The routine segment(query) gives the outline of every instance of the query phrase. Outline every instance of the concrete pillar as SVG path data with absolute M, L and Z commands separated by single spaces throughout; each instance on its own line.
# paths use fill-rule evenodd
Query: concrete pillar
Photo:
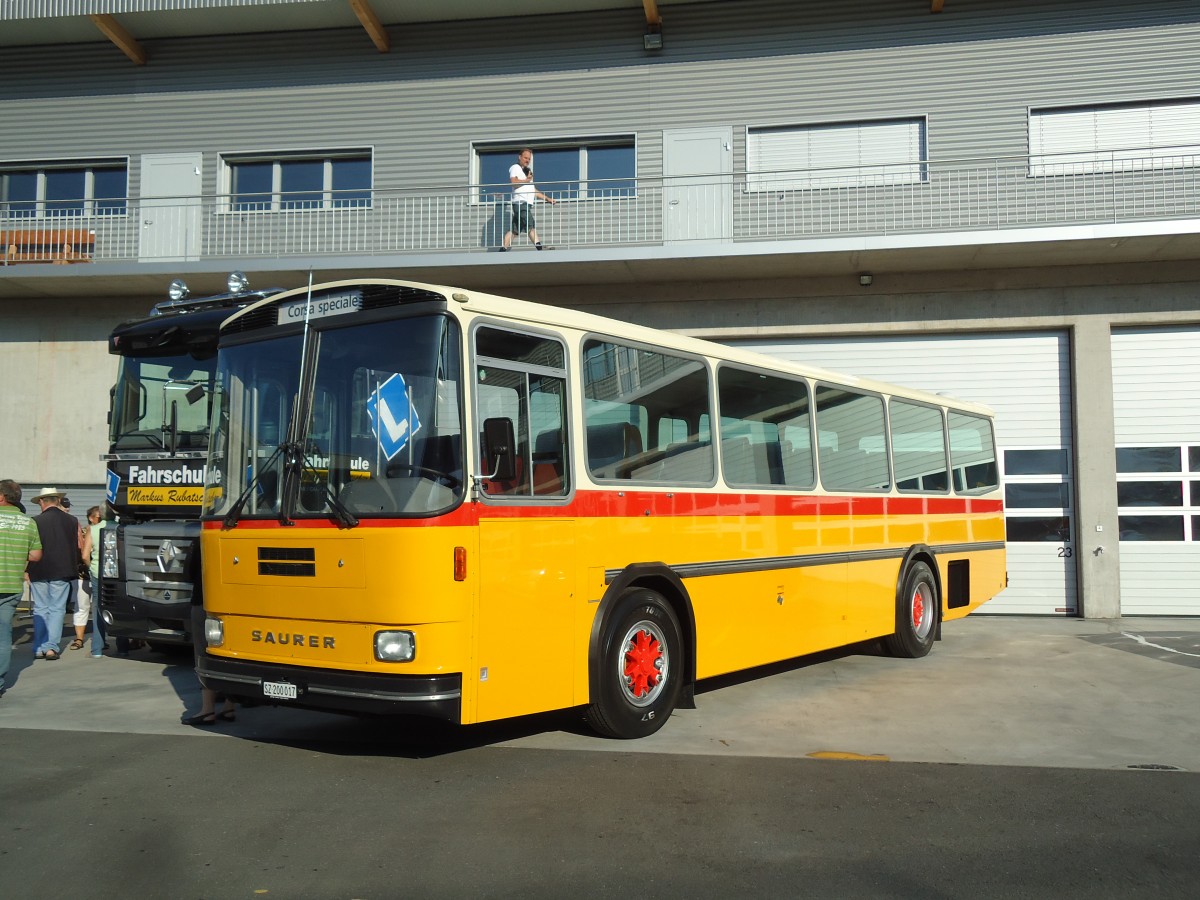
M 1074 483 L 1078 596 L 1082 617 L 1089 619 L 1104 619 L 1120 617 L 1119 534 L 1117 506 L 1114 407 L 1111 355 L 1111 329 L 1107 318 L 1096 316 L 1076 320 L 1071 330 L 1071 376 L 1074 425 Z

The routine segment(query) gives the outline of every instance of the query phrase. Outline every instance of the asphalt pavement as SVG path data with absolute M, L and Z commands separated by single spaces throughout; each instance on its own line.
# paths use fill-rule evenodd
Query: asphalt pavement
M 859 757 L 911 762 L 1099 768 L 1158 766 L 1200 772 L 1200 619 L 1131 619 L 1103 621 L 975 616 L 945 625 L 944 638 L 924 660 L 891 659 L 867 644 L 701 683 L 695 709 L 678 709 L 659 733 L 642 740 L 616 743 L 593 736 L 572 712 L 462 729 L 450 738 L 460 743 L 562 750 L 703 755 L 717 757 Z M 0 728 L 222 737 L 287 742 L 357 743 L 390 726 L 331 714 L 273 707 L 246 709 L 236 723 L 202 731 L 178 724 L 182 714 L 199 709 L 199 689 L 186 652 L 173 656 L 142 650 L 126 658 L 91 659 L 88 650 L 64 650 L 61 661 L 33 661 L 27 641 L 16 647 L 8 691 L 0 703 Z M 442 732 L 417 725 L 402 729 L 420 735 Z
M 7 831 L 0 845 L 0 897 L 302 898 L 614 897 L 631 891 L 661 898 L 790 897 L 839 898 L 1192 898 L 1200 869 L 1200 620 L 1083 621 L 975 616 L 946 626 L 944 638 L 924 660 L 894 660 L 864 645 L 701 684 L 696 709 L 680 710 L 652 737 L 635 742 L 592 736 L 573 711 L 465 729 L 405 720 L 367 720 L 263 706 L 238 710 L 237 721 L 207 730 L 182 726 L 178 719 L 199 706 L 199 688 L 187 657 L 140 651 L 125 660 L 66 650 L 60 662 L 33 661 L 27 643 L 18 644 L 8 692 L 0 702 L 0 806 Z

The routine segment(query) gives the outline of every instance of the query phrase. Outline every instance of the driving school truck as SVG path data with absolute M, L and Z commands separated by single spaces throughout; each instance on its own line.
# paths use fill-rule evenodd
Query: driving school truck
M 172 282 L 168 300 L 156 305 L 148 316 L 119 324 L 108 337 L 109 352 L 120 357 L 117 380 L 110 397 L 108 452 L 100 458 L 106 462 L 106 499 L 109 511 L 101 536 L 101 612 L 110 635 L 145 640 L 154 648 L 190 643 L 190 608 L 193 589 L 188 557 L 200 531 L 199 520 L 209 442 L 209 416 L 216 363 L 218 330 L 223 321 L 243 306 L 275 293 L 280 289 L 250 290 L 244 274 L 231 273 L 224 294 L 192 299 L 183 281 Z

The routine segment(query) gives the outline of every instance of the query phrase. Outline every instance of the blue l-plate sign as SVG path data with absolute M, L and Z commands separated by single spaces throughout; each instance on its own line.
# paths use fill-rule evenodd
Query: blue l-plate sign
M 420 429 L 421 425 L 416 409 L 412 406 L 405 379 L 398 372 L 378 387 L 369 397 L 366 406 L 373 431 L 385 456 L 390 462 Z

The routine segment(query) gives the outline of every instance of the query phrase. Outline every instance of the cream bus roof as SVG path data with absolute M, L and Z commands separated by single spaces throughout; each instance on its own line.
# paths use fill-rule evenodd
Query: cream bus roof
M 467 318 L 484 315 L 534 325 L 604 335 L 664 349 L 672 349 L 771 370 L 790 373 L 975 413 L 991 417 L 994 413 L 986 405 L 797 363 L 717 343 L 567 308 L 521 300 L 450 286 L 381 278 L 358 278 L 312 285 L 311 293 L 344 290 L 363 285 L 380 285 L 412 288 L 440 294 Z M 248 306 L 231 316 L 222 327 L 265 307 L 294 301 L 309 294 L 308 286 L 277 294 Z

